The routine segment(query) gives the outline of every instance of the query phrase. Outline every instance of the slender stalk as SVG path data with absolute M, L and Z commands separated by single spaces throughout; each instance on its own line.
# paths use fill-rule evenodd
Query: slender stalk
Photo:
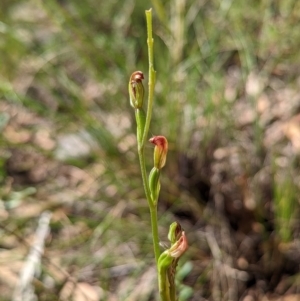
M 148 56 L 149 58 L 149 79 L 148 86 L 149 84 L 148 101 L 146 117 L 145 125 L 142 140 L 139 142 L 138 140 L 138 152 L 143 183 L 144 188 L 146 196 L 150 211 L 152 233 L 153 245 L 155 256 L 156 263 L 158 263 L 158 259 L 160 255 L 159 242 L 158 231 L 157 208 L 157 203 L 152 200 L 151 194 L 149 186 L 144 153 L 144 149 L 150 126 L 151 118 L 152 114 L 153 100 L 155 80 L 155 72 L 153 66 L 153 48 L 152 25 L 152 13 L 151 9 L 147 11 L 146 10 L 147 30 Z
M 153 245 L 156 263 L 158 263 L 158 259 L 160 255 L 159 242 L 158 229 L 157 208 L 157 202 L 154 202 L 151 197 L 151 193 L 149 187 L 145 161 L 144 150 L 144 146 L 142 146 L 144 145 L 138 146 L 138 152 L 139 158 L 142 177 L 143 184 L 146 196 L 146 197 L 150 211 L 151 225 L 152 233 Z
M 158 227 L 157 208 L 157 203 L 151 207 L 150 208 L 151 223 L 152 231 L 153 241 L 156 264 L 158 261 L 160 254 L 159 242 Z
M 144 133 L 142 143 L 144 145 L 149 131 L 152 113 L 153 99 L 154 93 L 155 79 L 155 75 L 156 73 L 154 69 L 154 61 L 153 46 L 154 42 L 152 34 L 152 9 L 150 9 L 145 12 L 146 13 L 147 31 L 148 56 L 149 62 L 149 71 L 148 88 L 149 86 L 148 95 L 147 112 Z
M 144 146 L 140 145 L 138 145 L 138 153 L 140 166 L 142 177 L 143 185 L 145 192 L 147 201 L 150 209 L 153 207 L 153 201 L 152 203 L 151 193 L 149 188 L 148 179 L 146 168 L 145 158 L 144 151 Z

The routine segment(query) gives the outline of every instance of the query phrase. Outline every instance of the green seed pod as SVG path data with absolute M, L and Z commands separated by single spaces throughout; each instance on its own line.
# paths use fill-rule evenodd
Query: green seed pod
M 149 186 L 151 194 L 152 200 L 155 204 L 157 202 L 160 190 L 160 184 L 159 180 L 160 176 L 160 170 L 155 167 L 154 166 L 149 175 Z

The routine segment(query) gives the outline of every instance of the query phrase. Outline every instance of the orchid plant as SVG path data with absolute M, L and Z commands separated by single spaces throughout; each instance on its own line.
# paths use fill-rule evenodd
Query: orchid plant
M 175 222 L 170 225 L 168 236 L 171 245 L 169 249 L 161 252 L 159 242 L 157 211 L 157 207 L 160 190 L 160 176 L 162 168 L 165 166 L 168 149 L 168 141 L 164 136 L 160 135 L 152 137 L 149 141 L 155 145 L 154 150 L 154 165 L 148 176 L 146 168 L 146 160 L 144 151 L 149 131 L 151 121 L 154 93 L 156 71 L 154 69 L 154 61 L 153 46 L 154 40 L 152 34 L 152 9 L 146 11 L 147 33 L 148 54 L 149 62 L 149 79 L 148 84 L 149 88 L 148 93 L 147 108 L 145 112 L 144 107 L 144 96 L 145 92 L 143 82 L 144 76 L 142 71 L 134 71 L 130 77 L 128 86 L 131 106 L 134 108 L 137 128 L 137 146 L 143 184 L 150 212 L 152 234 L 154 251 L 158 274 L 158 280 L 160 299 L 162 301 L 176 301 L 175 276 L 178 260 L 187 249 L 188 245 L 186 236 L 179 223 Z

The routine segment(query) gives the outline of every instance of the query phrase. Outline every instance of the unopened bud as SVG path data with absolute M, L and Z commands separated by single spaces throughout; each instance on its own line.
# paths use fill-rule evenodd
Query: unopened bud
M 160 184 L 159 180 L 160 174 L 160 170 L 154 167 L 153 168 L 149 175 L 149 186 L 151 194 L 152 200 L 153 202 L 157 202 L 160 190 Z
M 170 226 L 168 236 L 168 238 L 172 245 L 177 241 L 179 240 L 182 234 L 182 230 L 181 225 L 177 222 L 173 222 Z
M 143 105 L 144 91 L 144 87 L 142 81 L 144 78 L 144 76 L 142 72 L 140 71 L 135 71 L 131 76 L 129 82 L 129 86 L 128 86 L 130 98 L 130 105 L 136 109 L 141 109 Z
M 168 143 L 167 139 L 163 136 L 153 136 L 149 141 L 154 144 L 155 144 L 154 153 L 154 167 L 158 168 L 156 169 L 160 169 L 165 166 L 166 160 L 168 149 Z

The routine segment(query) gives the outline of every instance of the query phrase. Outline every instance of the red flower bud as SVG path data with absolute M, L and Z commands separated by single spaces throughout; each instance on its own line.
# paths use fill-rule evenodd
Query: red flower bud
M 154 144 L 155 144 L 154 153 L 154 167 L 158 168 L 156 169 L 161 169 L 165 165 L 168 149 L 168 143 L 167 139 L 163 136 L 153 136 L 149 141 Z
M 144 92 L 144 87 L 142 81 L 144 78 L 144 76 L 142 72 L 140 71 L 135 71 L 131 76 L 129 82 L 129 86 L 128 86 L 130 98 L 130 103 L 133 108 L 138 109 L 142 108 L 143 104 Z

